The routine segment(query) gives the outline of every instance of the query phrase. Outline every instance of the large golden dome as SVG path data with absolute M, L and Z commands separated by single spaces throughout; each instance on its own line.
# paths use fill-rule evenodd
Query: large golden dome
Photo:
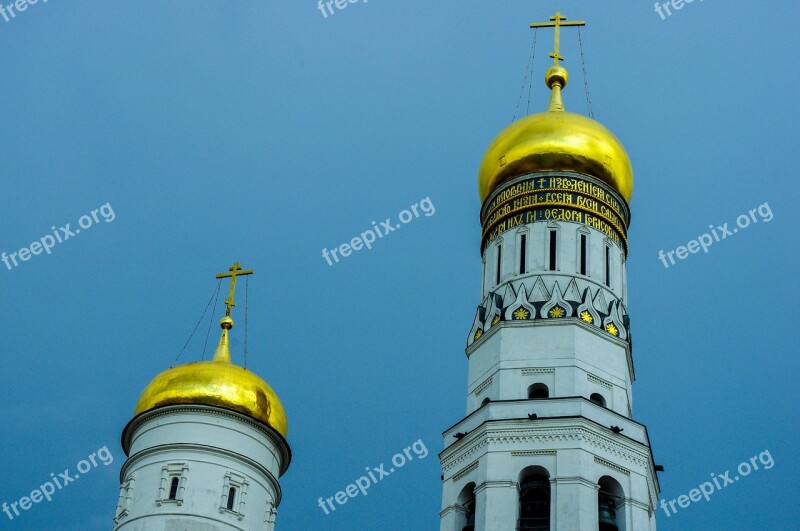
M 629 203 L 633 192 L 633 173 L 629 158 L 624 148 L 615 135 L 600 123 L 584 116 L 564 111 L 560 89 L 567 84 L 567 72 L 561 66 L 554 66 L 546 73 L 546 83 L 553 91 L 549 107 L 546 112 L 528 116 L 510 125 L 495 138 L 486 152 L 480 167 L 478 185 L 480 198 L 482 202 L 501 184 L 521 175 L 537 171 L 574 171 L 596 177 L 610 186 Z
M 277 395 L 265 381 L 254 373 L 227 361 L 206 361 L 186 364 L 169 369 L 156 376 L 143 392 L 135 408 L 135 415 L 166 405 L 189 404 L 201 404 L 221 407 L 239 412 L 268 425 L 285 437 L 288 430 L 287 417 L 283 406 Z

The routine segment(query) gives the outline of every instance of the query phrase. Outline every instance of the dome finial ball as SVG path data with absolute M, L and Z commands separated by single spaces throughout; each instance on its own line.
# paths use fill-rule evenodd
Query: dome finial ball
M 566 87 L 568 80 L 568 73 L 566 69 L 559 65 L 553 65 L 545 72 L 545 81 L 548 88 L 552 89 L 554 85 L 558 84 L 562 88 Z

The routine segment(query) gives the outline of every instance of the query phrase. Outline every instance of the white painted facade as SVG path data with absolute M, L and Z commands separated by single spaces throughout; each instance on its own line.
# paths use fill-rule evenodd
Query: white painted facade
M 554 531 L 586 531 L 599 530 L 599 503 L 614 503 L 618 531 L 656 531 L 655 510 L 659 489 L 646 428 L 632 420 L 632 386 L 634 376 L 627 310 L 627 291 L 624 250 L 598 230 L 577 223 L 540 221 L 510 229 L 485 247 L 481 302 L 467 341 L 468 371 L 466 417 L 444 432 L 444 449 L 440 455 L 443 473 L 443 496 L 440 531 L 507 531 L 536 528 L 531 519 L 520 521 L 522 492 L 535 484 L 541 493 L 549 486 L 549 530 Z M 551 230 L 556 232 L 556 265 L 552 270 L 550 259 Z M 581 249 L 586 249 L 585 274 L 581 274 Z M 557 306 L 562 316 L 555 319 L 550 311 Z M 521 236 L 525 235 L 525 257 L 523 261 Z M 585 247 L 580 244 L 581 234 L 586 236 Z M 606 248 L 609 268 L 606 275 Z
M 123 433 L 123 447 L 129 457 L 120 473 L 121 489 L 114 520 L 116 531 L 273 531 L 282 492 L 278 480 L 288 467 L 291 456 L 287 442 L 270 427 L 235 411 L 204 405 L 175 405 L 162 407 L 144 413 L 132 420 Z

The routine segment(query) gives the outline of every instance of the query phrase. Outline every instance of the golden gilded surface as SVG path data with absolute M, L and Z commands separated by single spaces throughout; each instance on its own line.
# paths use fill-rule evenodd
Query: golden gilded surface
M 227 308 L 226 315 L 220 320 L 221 336 L 212 361 L 196 362 L 171 368 L 156 376 L 142 393 L 134 411 L 134 416 L 162 406 L 184 404 L 195 404 L 215 406 L 236 411 L 268 425 L 286 438 L 288 430 L 287 416 L 279 397 L 264 380 L 254 373 L 232 363 L 229 344 L 229 332 L 235 325 L 230 313 L 235 304 L 234 297 L 237 277 L 253 274 L 252 270 L 243 270 L 236 262 L 229 273 L 218 274 L 217 278 L 232 278 L 229 295 L 225 302 Z
M 267 424 L 286 438 L 288 427 L 287 417 L 284 408 L 277 395 L 265 381 L 254 373 L 225 361 L 208 361 L 191 363 L 172 368 L 159 374 L 144 390 L 135 408 L 135 415 L 161 406 L 181 404 L 199 404 L 216 406 L 237 411 Z
M 545 75 L 545 83 L 552 92 L 547 112 L 531 115 L 512 124 L 498 135 L 488 149 L 481 164 L 478 181 L 479 195 L 482 202 L 501 184 L 521 175 L 538 171 L 574 171 L 596 177 L 612 187 L 629 203 L 633 189 L 633 172 L 628 156 L 621 143 L 606 127 L 591 119 L 577 114 L 565 112 L 561 92 L 565 88 L 569 78 L 567 70 L 559 63 L 564 59 L 560 54 L 560 28 L 568 26 L 585 26 L 584 21 L 569 21 L 558 11 L 548 22 L 532 23 L 531 28 L 554 27 L 554 51 L 550 55 L 554 62 Z
M 478 183 L 480 199 L 484 201 L 499 185 L 521 175 L 538 171 L 574 171 L 596 177 L 611 186 L 629 203 L 633 192 L 633 172 L 628 155 L 621 143 L 609 130 L 599 123 L 582 115 L 561 111 L 548 111 L 526 117 L 512 124 L 499 134 L 491 144 L 484 157 L 480 167 Z

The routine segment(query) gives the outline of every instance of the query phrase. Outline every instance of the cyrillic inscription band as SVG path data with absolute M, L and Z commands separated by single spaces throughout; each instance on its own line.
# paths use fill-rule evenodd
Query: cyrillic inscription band
M 577 210 L 596 214 L 616 226 L 622 231 L 626 231 L 627 227 L 624 218 L 606 205 L 594 199 L 576 193 L 558 192 L 541 192 L 513 198 L 507 202 L 498 206 L 488 218 L 483 221 L 484 231 L 488 230 L 501 219 L 511 214 L 530 209 L 551 206 L 558 206 L 571 207 Z
M 596 184 L 579 178 L 558 176 L 541 176 L 528 179 L 514 184 L 503 190 L 484 208 L 482 249 L 504 232 L 516 226 L 539 221 L 568 221 L 583 224 L 601 231 L 610 239 L 619 245 L 627 255 L 627 240 L 626 236 L 629 219 L 629 210 L 614 195 Z
M 624 226 L 628 227 L 629 215 L 627 207 L 620 204 L 616 197 L 598 185 L 582 179 L 573 177 L 548 176 L 546 177 L 532 177 L 508 187 L 497 195 L 486 208 L 484 218 L 491 216 L 498 207 L 518 198 L 535 194 L 539 202 L 546 201 L 542 194 L 570 192 L 574 194 L 579 194 L 586 200 L 590 199 L 596 201 L 598 206 L 595 210 L 599 212 L 599 207 L 603 206 L 612 210 L 625 221 Z

